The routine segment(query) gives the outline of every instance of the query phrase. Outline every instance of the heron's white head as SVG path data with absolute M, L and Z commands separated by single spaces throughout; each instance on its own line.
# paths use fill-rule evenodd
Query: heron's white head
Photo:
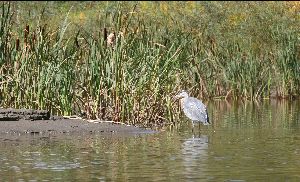
M 176 99 L 188 98 L 189 97 L 188 93 L 184 90 L 183 89 L 180 93 L 175 96 L 175 100 Z

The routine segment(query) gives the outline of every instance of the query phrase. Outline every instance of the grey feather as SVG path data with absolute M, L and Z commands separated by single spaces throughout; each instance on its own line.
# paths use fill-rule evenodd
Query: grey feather
M 201 101 L 193 97 L 189 97 L 187 93 L 188 92 L 182 91 L 181 93 L 176 96 L 176 97 L 181 99 L 181 102 L 183 110 L 186 116 L 194 122 L 201 122 L 205 125 L 206 125 L 210 124 L 208 115 L 207 108 Z

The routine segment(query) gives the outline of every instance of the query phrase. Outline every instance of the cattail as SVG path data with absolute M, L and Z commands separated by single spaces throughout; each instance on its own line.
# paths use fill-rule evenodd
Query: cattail
M 26 25 L 26 27 L 24 31 L 24 42 L 26 46 L 28 42 L 29 26 L 29 25 Z
M 35 49 L 34 45 L 36 40 L 36 35 L 35 30 L 32 35 L 32 46 L 31 44 L 33 50 L 34 49 Z
M 105 46 L 106 46 L 107 36 L 107 30 L 108 29 L 104 28 L 103 33 Z
M 44 36 L 46 31 L 46 28 L 47 24 L 45 24 L 42 28 L 42 36 Z
M 17 37 L 16 42 L 16 50 L 19 51 L 20 47 L 20 41 Z
M 78 39 L 78 36 L 80 32 L 81 31 L 78 31 L 75 37 L 75 40 L 74 41 L 77 48 L 81 47 L 79 45 Z
M 29 25 L 26 25 L 24 32 L 24 42 L 25 46 L 24 44 L 25 48 L 26 52 L 27 51 L 29 46 L 28 43 L 29 38 L 28 40 L 29 36 L 28 38 L 29 32 Z

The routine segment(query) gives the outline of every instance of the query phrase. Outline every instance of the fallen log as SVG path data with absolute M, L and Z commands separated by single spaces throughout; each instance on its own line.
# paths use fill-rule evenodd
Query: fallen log
M 26 109 L 18 109 L 8 108 L 6 109 L 0 109 L 0 121 L 17 121 L 21 119 L 28 120 L 49 120 L 50 116 L 50 112 L 46 110 L 42 110 Z

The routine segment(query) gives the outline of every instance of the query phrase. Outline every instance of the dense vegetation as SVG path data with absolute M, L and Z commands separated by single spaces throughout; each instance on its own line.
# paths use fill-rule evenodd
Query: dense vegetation
M 168 124 L 178 117 L 178 104 L 173 102 L 172 98 L 180 89 L 186 89 L 194 96 L 204 99 L 213 98 L 236 99 L 257 99 L 273 97 L 284 98 L 292 98 L 300 94 L 300 47 L 299 43 L 300 23 L 300 2 L 294 2 L 15 2 L 9 3 L 3 2 L 1 7 L 0 28 L 0 107 L 47 109 L 56 114 L 70 115 L 86 112 L 89 118 L 99 118 L 125 122 L 130 124 L 155 125 Z M 117 38 L 112 44 L 108 43 L 107 36 L 114 31 Z

